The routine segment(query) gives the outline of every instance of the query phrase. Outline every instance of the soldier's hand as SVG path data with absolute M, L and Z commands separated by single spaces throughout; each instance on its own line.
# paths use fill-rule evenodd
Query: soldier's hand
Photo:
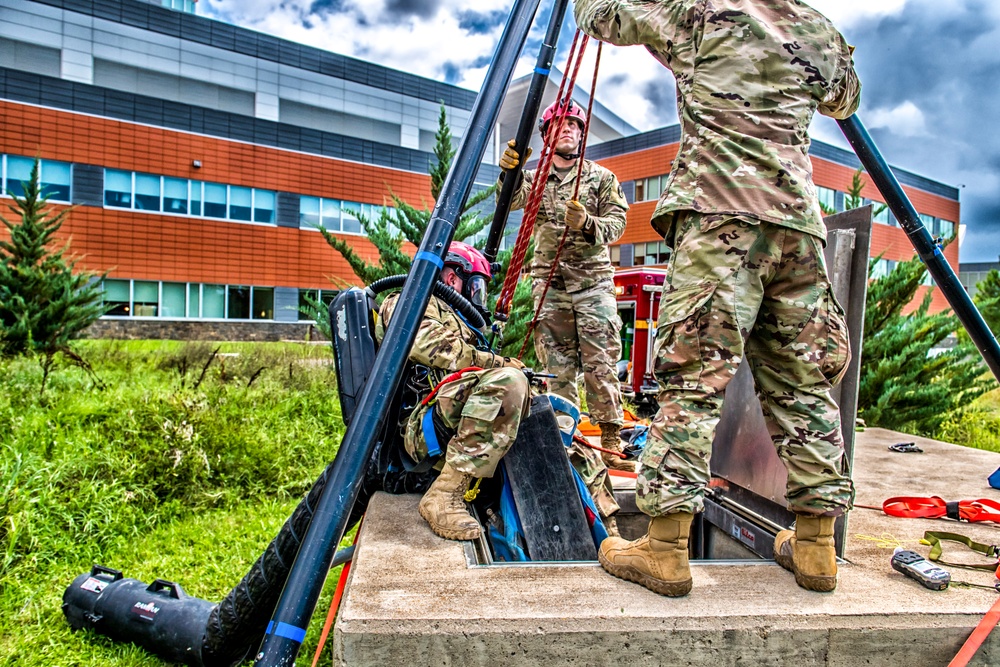
M 519 370 L 523 370 L 527 367 L 519 359 L 512 357 L 504 357 L 504 367 L 514 368 Z
M 506 148 L 499 161 L 500 168 L 505 171 L 509 171 L 517 167 L 520 163 L 520 157 L 518 153 L 515 149 L 516 139 L 511 139 L 508 143 Z M 530 146 L 526 150 L 525 161 L 530 157 L 532 150 Z
M 569 200 L 566 205 L 566 209 L 565 222 L 568 227 L 576 231 L 581 231 L 585 225 L 588 215 L 582 203 L 575 200 Z

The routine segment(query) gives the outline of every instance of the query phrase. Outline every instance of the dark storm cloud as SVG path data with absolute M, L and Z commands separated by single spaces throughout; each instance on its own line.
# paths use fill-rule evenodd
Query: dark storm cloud
M 858 45 L 855 62 L 863 83 L 863 101 L 859 116 L 864 122 L 867 114 L 892 109 L 909 100 L 924 114 L 926 135 L 908 136 L 892 126 L 872 128 L 872 135 L 889 163 L 955 186 L 965 185 L 961 190 L 962 220 L 969 228 L 961 251 L 962 261 L 995 261 L 1000 247 L 1000 195 L 988 180 L 1000 175 L 1000 135 L 991 131 L 1000 117 L 1000 53 L 995 32 L 997 28 L 986 1 L 970 1 L 946 10 L 938 3 L 909 1 L 900 15 L 859 25 L 845 31 L 849 41 Z
M 498 31 L 504 24 L 508 16 L 507 11 L 478 12 L 471 10 L 458 13 L 459 27 L 471 34 L 489 34 Z

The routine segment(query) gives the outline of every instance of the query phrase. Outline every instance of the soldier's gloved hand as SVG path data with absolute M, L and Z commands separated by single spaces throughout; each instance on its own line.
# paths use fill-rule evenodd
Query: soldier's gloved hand
M 566 209 L 565 222 L 568 227 L 576 231 L 581 231 L 586 223 L 588 215 L 582 203 L 575 200 L 569 200 L 566 205 Z
M 518 153 L 515 149 L 516 139 L 511 139 L 508 143 L 506 148 L 499 161 L 500 168 L 505 171 L 509 171 L 517 167 L 520 162 L 520 157 Z M 530 157 L 532 150 L 530 146 L 526 150 L 525 161 Z
M 511 357 L 504 357 L 503 359 L 504 363 L 503 366 L 513 368 L 520 370 L 524 370 L 526 367 L 519 359 Z

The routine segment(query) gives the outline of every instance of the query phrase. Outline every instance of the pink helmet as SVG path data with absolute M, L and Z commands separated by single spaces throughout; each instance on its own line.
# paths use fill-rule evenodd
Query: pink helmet
M 577 121 L 580 125 L 582 130 L 586 128 L 586 114 L 580 106 L 570 101 L 569 109 L 559 110 L 559 101 L 558 100 L 547 107 L 539 120 L 539 131 L 544 137 L 547 132 L 549 123 L 553 118 L 557 118 L 557 109 L 559 112 L 559 116 L 565 115 L 568 119 Z
M 451 266 L 459 268 L 459 272 L 463 278 L 475 273 L 483 274 L 488 280 L 492 278 L 491 265 L 481 251 L 464 242 L 456 241 L 449 246 L 449 250 L 444 259 L 445 266 Z
M 493 274 L 491 265 L 481 251 L 464 242 L 452 242 L 444 259 L 444 265 L 454 269 L 463 282 L 462 295 L 476 307 L 485 310 L 487 306 L 488 290 L 488 284 Z

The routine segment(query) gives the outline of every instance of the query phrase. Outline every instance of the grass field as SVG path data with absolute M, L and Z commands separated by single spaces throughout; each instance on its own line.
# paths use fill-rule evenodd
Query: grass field
M 158 577 L 178 582 L 192 595 L 217 602 L 243 576 L 338 449 L 342 428 L 328 346 L 287 344 L 185 344 L 166 342 L 84 341 L 78 349 L 94 367 L 98 383 L 77 367 L 60 367 L 43 397 L 38 394 L 42 370 L 28 359 L 0 363 L 0 665 L 38 666 L 108 665 L 117 667 L 164 664 L 140 649 L 112 643 L 89 633 L 70 633 L 60 608 L 62 592 L 75 577 L 99 562 L 147 583 Z M 298 663 L 309 665 L 321 622 L 313 623 Z M 317 612 L 321 620 L 337 577 L 331 576 Z

